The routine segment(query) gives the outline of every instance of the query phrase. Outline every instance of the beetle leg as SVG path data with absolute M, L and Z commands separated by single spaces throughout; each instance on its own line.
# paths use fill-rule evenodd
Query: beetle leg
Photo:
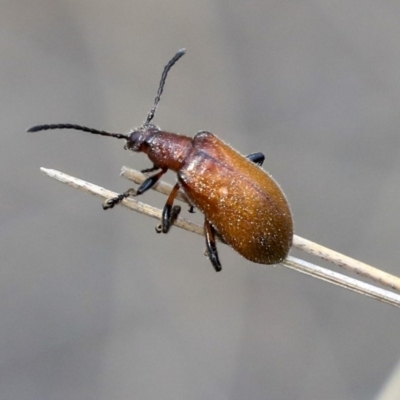
M 207 248 L 208 256 L 212 264 L 216 271 L 217 272 L 221 271 L 222 269 L 219 259 L 216 245 L 215 236 L 215 230 L 214 228 L 208 220 L 205 220 L 204 228 Z
M 136 192 L 135 189 L 131 188 L 126 191 L 113 198 L 109 199 L 104 201 L 102 206 L 104 210 L 107 210 L 112 208 L 116 205 L 118 204 L 124 199 L 130 196 L 134 196 Z
M 141 173 L 145 174 L 151 172 L 155 171 L 161 168 L 157 167 L 154 163 L 153 166 L 153 167 L 141 170 Z
M 113 198 L 106 200 L 103 204 L 103 209 L 106 210 L 112 208 L 126 198 L 130 196 L 137 196 L 145 192 L 153 187 L 161 177 L 168 169 L 163 169 L 155 175 L 149 177 L 141 184 L 137 190 L 133 189 L 134 188 L 129 189 L 123 193 Z
M 254 163 L 260 166 L 262 166 L 263 163 L 265 159 L 265 155 L 263 153 L 259 152 L 255 153 L 252 153 L 246 156 L 246 158 L 247 158 Z
M 172 207 L 172 210 L 170 220 L 170 226 L 173 225 L 180 213 L 181 209 L 182 208 L 178 205 L 176 205 Z M 162 224 L 159 224 L 155 229 L 157 233 L 164 233 Z
M 156 174 L 149 177 L 140 185 L 136 192 L 136 195 L 140 195 L 152 188 L 167 171 L 167 170 L 168 169 L 164 168 Z
M 173 207 L 173 203 L 179 191 L 180 186 L 179 183 L 176 183 L 169 195 L 166 203 L 164 207 L 162 212 L 161 225 L 161 231 L 167 234 L 174 220 L 178 215 L 180 211 L 180 207 L 178 206 Z

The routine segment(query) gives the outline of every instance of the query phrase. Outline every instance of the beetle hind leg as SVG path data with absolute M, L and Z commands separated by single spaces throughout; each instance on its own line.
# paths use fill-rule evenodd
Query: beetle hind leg
M 220 262 L 216 245 L 215 236 L 215 229 L 208 220 L 205 220 L 204 228 L 206 241 L 207 251 L 209 259 L 216 271 L 217 272 L 221 271 L 222 267 Z
M 246 158 L 247 158 L 251 161 L 259 166 L 263 166 L 262 165 L 265 159 L 265 155 L 261 152 L 256 152 L 258 153 L 252 153 L 246 156 Z

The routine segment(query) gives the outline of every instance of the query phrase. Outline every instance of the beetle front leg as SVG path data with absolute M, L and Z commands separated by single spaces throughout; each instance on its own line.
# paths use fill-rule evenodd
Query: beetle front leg
M 136 190 L 132 188 L 131 188 L 126 191 L 113 198 L 104 201 L 102 205 L 104 211 L 112 208 L 126 198 L 130 196 L 135 196 L 136 194 Z
M 167 171 L 168 170 L 164 167 L 161 171 L 156 174 L 149 177 L 140 185 L 136 192 L 136 196 L 142 194 L 153 187 Z
M 216 271 L 217 272 L 221 271 L 222 270 L 221 263 L 220 264 L 215 238 L 215 230 L 214 228 L 208 220 L 205 220 L 204 228 L 206 241 L 207 250 L 209 259 Z
M 154 164 L 152 165 L 154 166 L 146 169 L 141 170 L 140 172 L 144 174 L 155 171 L 161 168 L 159 168 L 159 167 Z
M 133 189 L 134 188 L 129 189 L 123 193 L 113 198 L 106 200 L 103 204 L 103 210 L 107 210 L 112 208 L 126 198 L 132 196 L 137 196 L 142 194 L 153 187 L 161 177 L 162 175 L 166 173 L 167 169 L 163 169 L 155 175 L 149 177 L 141 184 L 137 190 Z

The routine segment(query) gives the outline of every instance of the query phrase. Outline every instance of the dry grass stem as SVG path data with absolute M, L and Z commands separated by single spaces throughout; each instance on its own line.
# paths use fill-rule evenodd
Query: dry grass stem
M 385 272 L 381 270 L 349 257 L 301 237 L 297 235 L 294 235 L 293 242 L 293 247 L 312 255 L 316 256 L 355 273 L 373 280 L 383 285 L 400 292 L 400 278 Z M 122 176 L 138 184 L 142 183 L 145 180 L 146 176 L 140 172 L 126 167 L 123 167 L 121 171 Z M 154 190 L 167 195 L 172 189 L 172 185 L 161 181 L 154 188 Z M 189 204 L 185 195 L 182 191 L 179 198 L 179 199 Z
M 400 308 L 400 295 L 391 292 L 318 266 L 300 259 L 289 256 L 282 264 L 287 267 L 314 277 L 365 295 Z M 332 262 L 345 268 L 397 290 L 400 290 L 400 278 L 393 276 L 371 266 L 365 264 L 295 235 L 294 240 L 294 247 Z M 45 174 L 61 182 L 78 189 L 106 199 L 114 197 L 118 194 L 93 184 L 55 170 L 40 168 Z M 122 201 L 121 205 L 160 220 L 162 210 L 141 202 L 133 198 L 129 198 Z M 203 227 L 179 216 L 173 225 L 204 236 Z M 137 171 L 123 167 L 121 175 L 139 184 L 145 179 L 145 175 Z M 166 195 L 170 192 L 172 186 L 164 182 L 160 182 L 152 188 Z M 187 202 L 185 195 L 180 193 L 178 199 Z

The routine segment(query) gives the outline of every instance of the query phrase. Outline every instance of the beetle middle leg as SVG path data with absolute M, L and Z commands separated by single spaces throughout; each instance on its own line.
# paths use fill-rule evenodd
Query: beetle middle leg
M 246 156 L 246 158 L 247 158 L 254 163 L 260 166 L 262 166 L 263 163 L 265 159 L 265 155 L 261 152 L 256 152 L 258 153 L 252 153 Z
M 208 220 L 205 220 L 204 228 L 206 241 L 207 250 L 209 259 L 216 271 L 217 272 L 221 271 L 222 269 L 217 250 L 215 236 L 215 229 Z
M 168 169 L 162 169 L 158 173 L 149 177 L 141 184 L 137 190 L 131 188 L 115 197 L 107 200 L 103 204 L 103 209 L 106 210 L 112 208 L 126 198 L 132 196 L 137 196 L 142 194 L 153 187 L 167 170 Z
M 179 183 L 176 183 L 169 195 L 166 203 L 162 212 L 161 225 L 155 229 L 159 233 L 168 233 L 169 230 L 174 221 L 177 217 L 181 209 L 180 206 L 173 206 L 173 203 L 179 191 L 180 186 Z

